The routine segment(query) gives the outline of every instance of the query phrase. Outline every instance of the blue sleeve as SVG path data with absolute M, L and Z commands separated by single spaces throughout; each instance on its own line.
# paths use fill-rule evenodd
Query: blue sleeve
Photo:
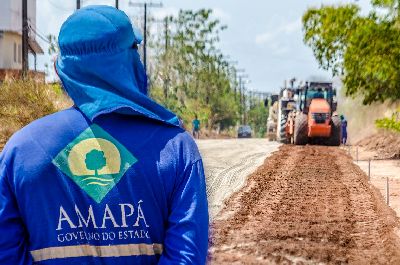
M 27 246 L 28 236 L 24 227 L 14 195 L 11 190 L 7 175 L 6 166 L 4 165 L 0 153 L 0 264 L 5 265 L 31 265 L 33 262 Z
M 168 221 L 168 226 L 164 243 L 164 250 L 159 262 L 159 264 L 195 264 L 204 265 L 206 260 L 208 244 L 208 210 L 205 179 L 202 161 L 198 160 L 189 168 L 184 173 L 182 177 L 175 187 L 173 194 Z

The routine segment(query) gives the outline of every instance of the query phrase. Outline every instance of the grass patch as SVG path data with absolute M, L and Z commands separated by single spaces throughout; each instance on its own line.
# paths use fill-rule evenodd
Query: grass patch
M 391 117 L 387 117 L 380 119 L 376 120 L 375 123 L 377 127 L 383 129 L 395 132 L 400 133 L 400 108 L 398 108 L 392 115 Z
M 71 102 L 65 94 L 61 92 L 59 85 L 38 83 L 31 80 L 15 80 L 10 82 L 4 82 L 0 84 L 0 151 L 11 136 L 11 135 L 21 128 L 33 121 L 44 116 L 65 108 L 71 106 Z

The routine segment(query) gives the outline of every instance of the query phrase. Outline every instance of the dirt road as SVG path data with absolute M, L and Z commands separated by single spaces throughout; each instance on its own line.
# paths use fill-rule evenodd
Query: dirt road
M 223 140 L 198 140 L 197 142 L 204 162 L 207 181 L 207 192 L 209 204 L 210 215 L 212 219 L 219 211 L 222 207 L 224 200 L 243 186 L 248 175 L 254 172 L 272 152 L 277 150 L 280 145 L 275 142 L 270 142 L 265 139 L 225 139 Z
M 385 205 L 384 200 L 378 191 L 369 184 L 366 176 L 359 167 L 353 164 L 351 158 L 346 155 L 344 151 L 337 148 L 316 146 L 282 146 L 279 152 L 274 153 L 256 172 L 249 177 L 246 186 L 230 198 L 212 226 L 210 257 L 210 264 L 293 264 L 400 264 L 400 248 L 399 239 L 394 232 L 398 227 L 398 222 L 393 211 Z

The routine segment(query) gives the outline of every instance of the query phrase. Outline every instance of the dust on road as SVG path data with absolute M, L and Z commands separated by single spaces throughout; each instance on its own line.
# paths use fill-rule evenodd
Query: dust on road
M 282 146 L 279 152 L 274 153 L 255 173 L 248 178 L 247 185 L 228 200 L 226 206 L 212 225 L 210 264 L 259 264 L 280 263 L 289 264 L 293 263 L 312 264 L 320 263 L 335 264 L 400 264 L 400 248 L 399 239 L 393 231 L 398 228 L 398 222 L 393 211 L 386 206 L 380 193 L 368 183 L 367 177 L 358 166 L 354 165 L 351 158 L 342 150 L 333 147 L 313 146 Z
M 263 139 L 225 139 L 223 140 L 198 140 L 196 141 L 203 158 L 205 168 L 210 216 L 212 218 L 220 211 L 223 205 L 223 201 L 243 186 L 247 177 L 257 169 L 272 152 L 277 150 L 280 144 Z

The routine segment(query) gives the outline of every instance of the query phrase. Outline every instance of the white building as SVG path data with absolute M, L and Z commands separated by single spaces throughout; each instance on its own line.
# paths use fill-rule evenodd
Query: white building
M 4 72 L 11 72 L 18 73 L 22 68 L 22 0 L 0 0 L 0 80 L 4 78 Z M 28 0 L 28 14 L 29 36 L 29 43 L 28 47 L 29 51 L 34 57 L 36 62 L 36 54 L 43 54 L 43 50 L 36 41 L 36 0 Z

